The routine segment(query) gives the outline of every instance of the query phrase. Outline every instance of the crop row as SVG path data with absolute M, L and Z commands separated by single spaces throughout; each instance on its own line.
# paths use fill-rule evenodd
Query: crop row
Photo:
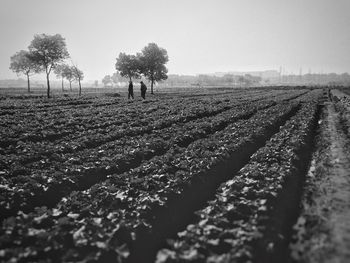
M 189 133 L 192 130 L 197 132 L 202 129 L 204 133 L 212 124 L 210 123 L 219 121 L 228 123 L 235 116 L 248 116 L 259 109 L 265 108 L 275 104 L 274 102 L 257 102 L 253 104 L 247 104 L 240 106 L 231 107 L 227 106 L 210 108 L 205 112 L 199 112 L 198 115 L 187 116 L 186 119 L 172 118 L 174 123 L 163 122 L 163 125 L 155 126 L 152 122 L 147 125 L 148 129 L 144 130 L 135 130 L 140 132 L 138 133 L 116 131 L 114 135 L 109 129 L 108 135 L 104 135 L 102 139 L 96 134 L 88 143 L 85 136 L 83 143 L 74 140 L 72 141 L 67 140 L 62 145 L 59 143 L 47 143 L 21 144 L 21 148 L 16 153 L 10 154 L 7 150 L 7 155 L 3 159 L 2 169 L 7 171 L 4 176 L 10 177 L 17 176 L 10 171 L 16 170 L 15 166 L 21 168 L 24 166 L 28 167 L 39 162 L 45 164 L 37 168 L 42 169 L 45 165 L 55 165 L 51 162 L 56 161 L 63 162 L 69 159 L 74 159 L 86 156 L 97 151 L 101 153 L 107 150 L 116 150 L 117 155 L 120 147 L 126 147 L 125 151 L 128 151 L 127 147 L 134 145 L 141 147 L 143 136 L 145 141 L 151 137 L 162 139 L 164 136 L 168 141 L 173 134 L 177 134 L 178 130 Z M 96 157 L 98 159 L 106 155 L 100 154 Z M 69 147 L 65 148 L 66 144 Z
M 272 93 L 263 92 L 256 92 L 252 91 L 239 94 L 235 93 L 222 96 L 216 96 L 193 98 L 159 98 L 144 102 L 134 101 L 131 104 L 129 101 L 121 100 L 117 100 L 105 102 L 105 98 L 95 98 L 92 104 L 86 105 L 83 107 L 69 106 L 65 107 L 61 106 L 45 109 L 45 111 L 41 111 L 38 105 L 23 105 L 24 110 L 22 111 L 14 110 L 13 113 L 19 116 L 24 116 L 31 121 L 35 121 L 37 116 L 46 124 L 46 119 L 50 120 L 48 122 L 49 124 L 54 116 L 54 120 L 61 115 L 64 117 L 64 113 L 69 113 L 73 108 L 75 116 L 82 117 L 89 113 L 102 111 L 106 109 L 110 112 L 114 110 L 121 110 L 116 106 L 121 106 L 121 109 L 135 106 L 137 106 L 142 114 L 146 106 L 155 102 L 157 106 L 171 108 L 168 106 L 181 106 L 179 105 L 187 106 L 193 103 L 199 103 L 204 101 L 212 103 L 213 101 L 224 100 L 226 97 L 238 101 L 246 99 L 259 98 L 263 98 L 269 96 L 276 96 L 285 93 L 294 93 L 299 91 L 292 91 L 276 91 Z M 16 123 L 13 118 L 7 117 L 1 119 L 0 126 L 8 126 Z M 54 101 L 50 103 L 54 105 Z M 4 113 L 3 109 L 0 113 Z
M 0 144 L 3 148 L 9 145 L 16 145 L 16 141 L 32 141 L 34 142 L 44 140 L 53 141 L 68 135 L 78 134 L 87 130 L 103 130 L 107 128 L 113 129 L 123 124 L 136 125 L 139 123 L 143 124 L 143 119 L 147 119 L 158 118 L 163 115 L 177 115 L 182 112 L 187 110 L 181 100 L 172 107 L 173 111 L 169 111 L 169 105 L 159 105 L 155 106 L 151 105 L 128 105 L 128 107 L 122 107 L 119 105 L 110 106 L 99 109 L 90 109 L 88 108 L 83 111 L 78 111 L 72 107 L 68 111 L 50 112 L 46 112 L 43 114 L 36 113 L 31 119 L 27 115 L 12 117 L 14 124 L 10 125 L 7 123 L 5 128 L 2 131 L 2 139 Z M 199 102 L 189 109 L 194 109 L 205 105 Z
M 339 123 L 340 127 L 345 135 L 349 138 L 350 138 L 350 97 L 347 93 L 343 93 L 347 90 L 338 91 L 340 90 L 332 90 L 331 93 L 331 98 L 334 103 L 333 105 L 338 113 Z
M 37 129 L 31 130 L 27 119 L 19 119 L 16 125 L 21 127 L 20 134 L 3 136 L 1 145 L 9 147 L 2 150 L 2 154 L 15 154 L 24 153 L 39 147 L 49 145 L 53 145 L 57 148 L 64 148 L 65 145 L 70 145 L 75 150 L 80 141 L 87 142 L 84 144 L 89 144 L 89 137 L 92 138 L 92 144 L 96 144 L 96 138 L 99 137 L 101 142 L 106 142 L 122 135 L 136 134 L 136 135 L 149 132 L 155 129 L 160 129 L 171 125 L 177 122 L 184 122 L 198 118 L 214 115 L 236 105 L 236 103 L 228 100 L 223 102 L 219 101 L 209 104 L 205 102 L 198 103 L 188 107 L 181 104 L 170 107 L 151 106 L 141 111 L 135 108 L 126 108 L 122 114 L 110 109 L 95 115 L 91 113 L 84 117 L 67 116 L 60 118 L 50 125 L 51 130 L 37 124 Z M 108 111 L 112 112 L 112 117 L 106 115 Z M 2 131 L 6 134 L 6 129 Z M 75 144 L 70 142 L 74 140 Z M 119 116 L 116 119 L 115 115 Z
M 90 97 L 68 98 L 58 98 L 53 101 L 45 99 L 15 100 L 5 100 L 0 107 L 0 112 L 2 116 L 7 114 L 11 115 L 19 113 L 27 113 L 36 114 L 42 112 L 61 110 L 69 109 L 73 107 L 80 110 L 84 110 L 86 108 L 96 108 L 108 106 L 110 105 L 121 104 L 123 105 L 129 103 L 121 98 L 101 97 Z M 244 96 L 245 95 L 243 91 L 232 91 L 227 94 L 211 94 L 210 97 L 221 97 L 225 95 L 234 95 L 240 97 L 240 95 Z M 170 97 L 163 97 L 160 101 L 167 101 L 173 99 Z M 159 101 L 153 98 L 149 101 Z M 188 98 L 182 97 L 180 99 L 186 99 Z M 252 94 L 257 93 L 255 90 Z
M 238 104 L 243 104 L 252 101 L 261 100 L 260 96 L 242 100 L 229 98 L 211 101 L 204 100 L 188 101 L 174 101 L 170 104 L 161 104 L 146 106 L 134 104 L 123 107 L 108 107 L 97 110 L 92 110 L 82 113 L 72 109 L 68 112 L 61 112 L 57 114 L 51 112 L 46 114 L 45 117 L 39 114 L 33 119 L 28 118 L 28 116 L 18 116 L 18 118 L 14 118 L 16 124 L 8 125 L 0 131 L 3 135 L 0 141 L 0 147 L 6 147 L 2 150 L 2 154 L 18 154 L 18 152 L 25 152 L 29 148 L 35 147 L 37 142 L 53 143 L 58 144 L 61 140 L 66 142 L 70 140 L 85 138 L 86 132 L 96 138 L 99 134 L 104 138 L 106 133 L 119 131 L 119 133 L 126 129 L 146 128 L 146 132 L 159 122 L 166 123 L 186 120 L 196 118 L 195 114 L 202 118 L 202 115 L 210 114 L 210 110 L 219 111 Z M 268 98 L 278 101 L 295 97 L 294 93 L 290 92 L 286 94 L 280 94 L 275 98 Z M 163 120 L 162 117 L 165 115 L 168 117 Z
M 18 141 L 24 142 L 51 141 L 62 139 L 66 137 L 77 137 L 86 131 L 93 132 L 98 132 L 107 129 L 115 129 L 122 125 L 137 126 L 153 120 L 158 119 L 162 116 L 166 115 L 170 118 L 181 114 L 185 115 L 189 112 L 201 111 L 203 107 L 208 105 L 207 100 L 180 99 L 157 103 L 155 107 L 153 104 L 137 103 L 131 103 L 123 105 L 112 105 L 100 108 L 86 108 L 82 110 L 78 110 L 75 108 L 71 108 L 64 110 L 60 108 L 55 111 L 39 112 L 30 115 L 26 113 L 20 114 L 6 118 L 2 118 L 1 123 L 2 127 L 1 134 L 0 147 L 15 146 Z M 230 99 L 212 99 L 210 105 L 217 107 L 225 104 L 233 105 L 239 103 L 239 99 L 234 98 L 231 102 Z
M 294 99 L 297 101 L 303 102 L 307 102 L 315 100 L 319 101 L 319 99 L 323 94 L 323 93 L 322 89 L 313 89 L 313 90 L 306 92 L 301 93 L 301 95 Z
M 22 116 L 18 116 L 18 122 L 15 126 L 16 128 L 12 129 L 13 126 L 9 126 L 7 130 L 13 130 L 6 135 L 6 128 L 2 131 L 4 134 L 0 144 L 2 147 L 13 146 L 9 149 L 17 147 L 18 141 L 25 142 L 55 141 L 60 139 L 65 141 L 69 138 L 77 138 L 81 137 L 86 133 L 101 134 L 116 130 L 127 129 L 125 128 L 134 129 L 155 125 L 159 122 L 177 121 L 178 119 L 193 118 L 213 112 L 224 110 L 231 104 L 229 100 L 223 102 L 219 101 L 208 106 L 208 104 L 203 102 L 199 102 L 186 108 L 182 103 L 177 103 L 170 107 L 170 105 L 147 105 L 142 107 L 134 104 L 124 108 L 119 106 L 112 107 L 108 107 L 94 111 L 86 112 L 84 114 L 78 113 L 73 108 L 68 112 L 63 113 L 60 115 L 51 114 L 46 120 L 42 120 L 42 116 L 38 115 L 35 120 L 28 120 Z M 167 116 L 162 120 L 164 116 Z
M 173 147 L 185 147 L 192 142 L 221 130 L 231 123 L 241 119 L 247 119 L 259 110 L 273 106 L 272 102 L 258 104 L 249 108 L 236 108 L 222 113 L 212 118 L 207 118 L 183 124 L 174 125 L 168 128 L 153 132 L 147 135 L 135 137 L 124 136 L 117 140 L 92 149 L 88 149 L 78 152 L 63 154 L 55 153 L 34 163 L 18 162 L 4 170 L 2 178 L 3 193 L 0 200 L 0 209 L 2 218 L 21 210 L 30 211 L 36 206 L 45 205 L 51 206 L 64 196 L 72 191 L 85 189 L 97 182 L 104 180 L 109 173 L 121 173 L 138 166 L 144 161 L 158 155 L 162 155 Z
M 93 103 L 93 99 L 91 98 L 82 97 L 77 100 L 72 98 L 62 97 L 60 98 L 56 98 L 54 102 L 46 99 L 35 99 L 33 100 L 32 98 L 23 100 L 15 99 L 9 99 L 2 101 L 2 105 L 0 106 L 0 110 L 3 112 L 7 110 L 7 111 L 18 110 L 31 110 L 31 108 L 42 109 L 46 108 L 55 107 L 57 106 L 60 107 L 76 105 L 80 105 L 89 104 Z
M 24 155 L 28 156 L 28 159 L 38 160 L 54 153 L 63 153 L 76 152 L 82 149 L 89 148 L 93 148 L 108 142 L 116 140 L 126 136 L 137 136 L 150 133 L 156 130 L 160 130 L 180 123 L 184 123 L 198 119 L 204 118 L 210 116 L 214 116 L 233 107 L 228 102 L 209 105 L 199 105 L 191 107 L 178 113 L 165 111 L 142 118 L 132 116 L 132 114 L 127 114 L 125 118 L 125 122 L 121 124 L 92 130 L 87 129 L 77 133 L 76 135 L 68 136 L 56 141 L 50 142 L 45 141 L 33 142 L 18 142 L 14 145 L 3 150 L 3 154 L 6 154 L 4 161 L 9 160 L 16 160 L 18 155 Z M 130 119 L 135 119 L 128 122 L 126 119 Z
M 0 109 L 0 115 L 4 117 L 8 116 L 9 117 L 13 115 L 25 115 L 28 117 L 33 117 L 39 114 L 45 115 L 45 113 L 59 113 L 68 111 L 73 108 L 79 111 L 84 111 L 88 109 L 95 109 L 117 105 L 125 106 L 130 102 L 120 98 L 98 97 L 80 97 L 78 98 L 58 98 L 53 101 L 45 99 L 43 100 L 38 99 L 22 100 L 3 100 Z M 229 92 L 221 93 L 196 94 L 197 98 L 182 96 L 173 98 L 170 96 L 165 96 L 148 100 L 147 103 L 157 102 L 157 104 L 164 103 L 168 103 L 175 99 L 176 100 L 189 100 L 200 99 L 212 101 L 213 99 L 217 99 L 229 97 L 234 97 L 238 99 L 242 99 L 250 97 L 266 96 L 268 94 L 276 95 L 288 92 L 300 92 L 293 90 L 276 90 L 268 92 L 267 90 L 261 90 L 234 90 Z M 6 123 L 0 122 L 0 126 L 6 125 Z M 137 100 L 135 103 L 139 103 Z
M 69 110 L 72 108 L 79 110 L 84 110 L 88 108 L 94 109 L 95 108 L 105 107 L 111 105 L 119 104 L 123 104 L 122 100 L 118 98 L 98 97 L 80 97 L 78 98 L 70 98 L 66 101 L 58 99 L 52 100 L 48 100 L 44 98 L 43 100 L 38 99 L 20 100 L 8 100 L 5 104 L 0 107 L 0 116 L 11 116 L 19 114 L 25 114 L 29 116 L 34 116 L 37 114 L 44 114 L 48 112 L 59 112 Z
M 79 155 L 86 156 L 88 155 L 83 150 L 87 148 L 89 152 L 89 159 L 104 157 L 107 159 L 111 159 L 110 157 L 100 153 L 105 151 L 106 149 L 112 149 L 123 146 L 127 149 L 130 149 L 129 144 L 143 145 L 138 138 L 138 134 L 131 133 L 131 136 L 135 136 L 136 141 L 128 137 L 129 133 L 117 132 L 112 133 L 110 131 L 108 136 L 101 137 L 96 134 L 92 135 L 91 140 L 87 140 L 86 136 L 82 138 L 84 143 L 77 141 L 67 141 L 63 142 L 63 145 L 59 143 L 55 144 L 42 143 L 28 144 L 20 144 L 16 147 L 17 153 L 9 154 L 10 151 L 6 151 L 6 155 L 1 157 L 1 174 L 6 177 L 11 177 L 19 175 L 26 175 L 31 171 L 25 167 L 34 162 L 33 166 L 40 170 L 49 164 L 58 171 L 61 164 L 55 165 L 55 161 L 62 160 L 72 165 L 86 161 L 75 157 L 77 154 L 78 156 L 77 150 L 82 150 Z M 170 126 L 165 119 L 165 124 L 157 127 L 147 126 L 148 129 L 140 131 L 141 135 L 144 133 L 154 133 L 154 134 L 165 133 L 169 130 L 173 131 L 172 129 L 167 128 L 162 129 L 164 127 Z M 231 107 L 225 105 L 220 108 L 216 108 L 211 112 L 205 113 L 209 116 L 220 114 L 217 112 L 223 112 L 223 117 L 225 118 L 225 111 Z M 180 121 L 185 121 L 183 129 L 194 129 L 191 126 L 191 121 L 188 126 L 186 123 L 192 116 L 186 116 L 184 120 L 182 115 Z M 265 103 L 257 103 L 258 106 L 244 105 L 244 107 L 253 108 L 253 112 L 257 108 L 264 108 Z M 200 112 L 200 116 L 194 116 L 193 120 L 202 117 L 204 121 L 208 121 L 206 117 Z M 172 119 L 177 126 L 180 119 Z M 92 154 L 90 153 L 98 150 L 99 154 Z M 159 129 L 165 130 L 163 131 L 153 132 Z M 241 111 L 243 110 L 236 107 L 236 110 Z M 131 143 L 126 144 L 124 143 L 130 141 Z M 243 111 L 242 115 L 247 115 Z M 196 121 L 194 125 L 199 125 Z M 115 154 L 120 154 L 120 152 L 116 152 Z M 175 125 L 171 124 L 171 128 Z
M 236 122 L 206 138 L 197 140 L 186 148 L 174 147 L 164 154 L 153 158 L 138 167 L 123 174 L 115 174 L 108 176 L 108 180 L 84 191 L 76 192 L 65 198 L 53 209 L 38 209 L 33 213 L 27 214 L 21 213 L 4 221 L 0 234 L 0 259 L 7 261 L 12 259 L 37 261 L 43 259 L 55 261 L 104 260 L 124 261 L 125 259 L 138 262 L 142 258 L 147 258 L 154 250 L 155 243 L 165 239 L 170 229 L 177 229 L 183 218 L 175 215 L 180 214 L 188 215 L 200 203 L 207 198 L 207 189 L 219 184 L 228 171 L 239 169 L 260 146 L 291 116 L 297 111 L 298 103 L 285 103 L 258 112 L 249 119 Z
M 168 247 L 159 251 L 157 257 L 157 263 L 172 262 L 283 262 L 287 253 L 286 250 L 292 225 L 292 220 L 296 218 L 300 193 L 310 154 L 313 134 L 317 118 L 317 102 L 310 102 L 303 105 L 299 112 L 281 128 L 280 132 L 273 136 L 267 144 L 253 155 L 249 163 L 235 175 L 233 179 L 229 180 L 219 188 L 214 199 L 204 208 L 196 212 L 196 218 L 185 230 L 178 233 L 176 238 L 168 241 Z
M 339 124 L 344 134 L 349 138 L 350 138 L 350 107 L 342 101 L 339 101 L 334 103 L 334 106 L 339 115 Z

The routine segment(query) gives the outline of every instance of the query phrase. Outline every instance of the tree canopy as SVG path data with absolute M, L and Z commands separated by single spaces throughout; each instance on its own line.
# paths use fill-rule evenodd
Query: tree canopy
M 62 79 L 62 91 L 63 89 L 63 79 L 69 80 L 68 81 L 70 85 L 70 90 L 72 90 L 72 88 L 71 84 L 75 79 L 73 73 L 72 67 L 70 65 L 66 64 L 59 64 L 55 66 L 54 73 L 55 73 L 57 77 L 61 77 Z
M 139 61 L 135 55 L 128 55 L 124 53 L 120 53 L 117 59 L 116 65 L 115 66 L 118 73 L 123 77 L 125 77 L 132 81 L 132 78 L 139 78 L 140 74 L 139 73 Z
M 67 50 L 65 40 L 60 34 L 52 35 L 41 34 L 39 35 L 35 35 L 34 38 L 29 46 L 29 50 L 32 58 L 35 63 L 46 73 L 47 85 L 47 93 L 48 99 L 50 96 L 50 87 L 49 76 L 52 70 L 61 62 L 65 59 L 69 57 L 69 54 Z
M 27 77 L 28 92 L 30 92 L 30 78 L 29 80 L 30 75 L 31 75 L 40 71 L 40 65 L 39 67 L 32 58 L 32 57 L 29 51 L 21 50 L 13 55 L 10 59 L 11 63 L 10 64 L 10 69 L 16 73 L 19 74 L 25 74 Z
M 119 82 L 127 82 L 128 80 L 128 78 L 126 77 L 121 76 L 119 73 L 120 72 L 114 72 L 112 76 L 111 77 L 112 82 L 117 85 L 118 85 Z
M 104 84 L 105 88 L 109 83 L 112 84 L 112 80 L 110 75 L 106 75 L 102 80 L 102 83 Z
M 140 62 L 139 68 L 142 73 L 151 83 L 151 94 L 153 94 L 153 87 L 154 83 L 163 80 L 167 79 L 167 74 L 168 70 L 164 65 L 169 61 L 167 51 L 163 48 L 158 47 L 158 45 L 154 43 L 149 43 L 137 56 Z

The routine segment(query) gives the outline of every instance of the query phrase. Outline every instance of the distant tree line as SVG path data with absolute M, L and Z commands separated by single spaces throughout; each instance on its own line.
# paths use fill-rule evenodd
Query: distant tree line
M 184 75 L 177 75 L 173 74 L 168 76 L 168 79 L 165 85 L 172 86 L 189 86 L 189 85 L 198 87 L 203 86 L 216 86 L 220 85 L 237 86 L 243 86 L 247 87 L 248 86 L 258 85 L 262 82 L 262 78 L 258 76 L 254 76 L 249 74 L 241 75 L 226 74 L 222 76 L 219 76 L 202 74 L 194 76 Z
M 106 75 L 102 80 L 102 82 L 105 87 L 109 86 L 113 86 L 111 87 L 121 84 L 119 83 L 123 83 L 129 81 L 129 79 L 121 76 L 118 72 L 116 72 L 112 75 Z
M 79 95 L 81 95 L 81 81 L 83 80 L 84 76 L 83 72 L 75 65 L 68 65 L 65 61 L 70 57 L 66 46 L 65 39 L 60 34 L 52 35 L 40 34 L 35 36 L 28 47 L 28 50 L 22 50 L 14 54 L 10 59 L 10 69 L 16 73 L 26 75 L 27 79 L 28 92 L 30 92 L 30 77 L 31 75 L 44 72 L 46 76 L 47 86 L 47 97 L 50 98 L 50 74 L 53 72 L 62 79 L 62 90 L 64 90 L 63 81 L 65 78 L 70 82 L 70 90 L 72 81 L 77 81 L 79 84 Z
M 172 74 L 168 75 L 168 79 L 164 85 L 169 86 L 186 86 L 190 85 L 195 86 L 218 86 L 222 85 L 233 86 L 240 86 L 244 87 L 262 85 L 260 84 L 275 85 L 320 85 L 343 86 L 350 86 L 350 74 L 346 73 L 339 74 L 333 73 L 326 73 L 324 74 L 311 74 L 297 75 L 293 74 L 289 75 L 283 75 L 275 77 L 267 77 L 263 78 L 249 74 L 236 75 L 234 74 L 227 74 L 219 76 L 213 75 L 198 75 L 194 76 L 188 75 L 178 75 Z
M 307 73 L 309 74 L 299 75 L 282 75 L 279 80 L 279 82 L 283 84 L 298 85 L 321 85 L 342 86 L 346 86 L 350 85 L 350 75 L 347 73 L 337 74 L 335 73 L 313 74 Z
M 226 74 L 222 76 L 208 75 L 203 74 L 197 75 L 183 75 L 169 74 L 164 85 L 169 87 L 178 86 L 191 86 L 195 87 L 208 86 L 218 86 L 222 85 L 229 86 L 241 86 L 245 87 L 257 85 L 260 85 L 262 81 L 262 78 L 258 76 L 254 76 L 249 74 L 241 75 Z M 120 83 L 124 83 L 130 80 L 129 79 L 121 76 L 117 71 L 112 75 L 107 75 L 101 80 L 105 87 L 107 86 L 116 86 Z

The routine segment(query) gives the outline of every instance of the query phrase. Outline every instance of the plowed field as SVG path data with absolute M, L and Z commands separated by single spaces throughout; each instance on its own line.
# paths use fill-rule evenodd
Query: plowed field
M 336 90 L 329 93 L 321 89 L 265 89 L 258 89 L 164 95 L 151 97 L 145 101 L 128 101 L 124 98 L 102 97 L 58 98 L 50 100 L 38 98 L 2 98 L 0 106 L 0 220 L 0 262 L 263 262 L 319 262 L 326 258 L 322 249 L 315 249 L 315 244 L 320 238 L 318 228 L 327 229 L 322 233 L 330 238 L 325 246 L 332 252 L 327 254 L 336 263 L 348 259 L 349 233 L 349 171 L 350 106 L 348 96 Z M 334 201 L 333 196 L 341 200 L 322 213 L 324 205 Z M 336 226 L 324 223 L 324 217 L 334 221 Z M 322 201 L 319 192 L 322 187 L 326 189 Z M 328 176 L 332 176 L 332 184 L 328 185 Z

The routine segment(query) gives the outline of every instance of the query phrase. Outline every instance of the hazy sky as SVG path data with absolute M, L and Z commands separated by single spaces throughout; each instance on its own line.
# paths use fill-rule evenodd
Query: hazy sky
M 114 65 L 119 52 L 134 54 L 139 51 L 150 42 L 154 42 L 168 51 L 169 61 L 167 65 L 170 74 L 193 74 L 223 71 L 235 71 L 277 69 L 283 65 L 288 72 L 298 73 L 301 66 L 305 74 L 311 68 L 312 72 L 350 72 L 350 0 L 142 0 L 0 0 L 0 78 L 13 78 L 17 76 L 9 70 L 10 56 L 22 49 L 27 49 L 35 34 L 61 34 L 66 40 L 68 50 L 73 60 L 84 72 L 87 80 L 100 79 L 107 74 L 112 74 L 115 70 Z

